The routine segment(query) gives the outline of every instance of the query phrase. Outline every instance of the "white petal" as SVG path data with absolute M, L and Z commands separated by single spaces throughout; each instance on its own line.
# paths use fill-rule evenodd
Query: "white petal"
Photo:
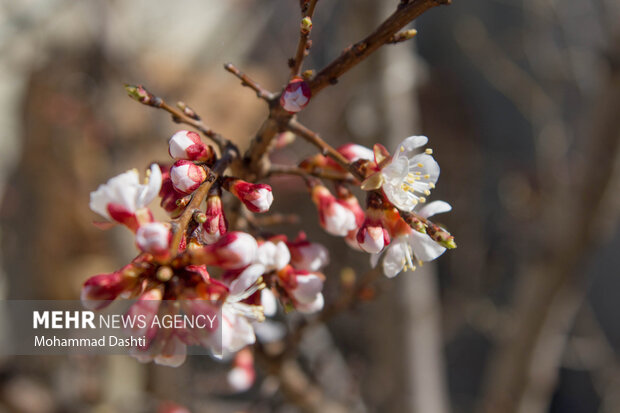
M 162 174 L 160 168 L 157 164 L 152 164 L 150 168 L 150 173 L 148 179 L 148 183 L 145 185 L 141 185 L 141 192 L 139 195 L 137 202 L 138 208 L 146 207 L 159 193 L 162 183 Z
M 222 339 L 222 345 L 224 354 L 236 352 L 246 346 L 255 342 L 255 336 L 253 328 L 249 321 L 245 317 L 237 315 L 232 311 L 228 310 L 226 304 L 223 308 Z
M 232 298 L 242 295 L 248 288 L 255 284 L 259 277 L 265 273 L 265 267 L 260 264 L 253 264 L 248 267 L 231 283 L 229 288 L 231 297 Z
M 270 317 L 274 316 L 277 311 L 277 301 L 274 295 L 270 289 L 264 288 L 261 292 L 261 304 L 263 308 L 264 315 Z
M 131 170 L 112 178 L 106 183 L 99 186 L 98 189 L 90 194 L 90 207 L 93 211 L 106 218 L 111 219 L 107 210 L 108 204 L 113 203 L 121 205 L 130 212 L 135 212 L 137 208 L 136 205 L 136 197 L 139 185 L 139 178 L 137 170 Z
M 413 230 L 409 237 L 409 242 L 416 258 L 424 262 L 432 261 L 444 253 L 446 248 L 437 243 L 426 234 L 421 233 Z
M 391 243 L 386 252 L 383 261 L 383 267 L 384 273 L 388 278 L 392 278 L 401 272 L 406 262 L 406 246 L 404 242 L 400 241 L 396 241 Z
M 399 157 L 392 160 L 387 166 L 382 169 L 382 173 L 384 178 L 387 183 L 400 186 L 402 182 L 407 176 L 409 172 L 409 162 L 407 158 L 403 157 Z
M 296 277 L 297 283 L 297 287 L 293 291 L 293 295 L 297 301 L 302 303 L 309 304 L 315 301 L 317 295 L 321 293 L 323 286 L 323 280 L 318 276 L 314 274 L 309 274 L 307 275 L 299 275 Z
M 235 367 L 229 371 L 227 375 L 227 380 L 231 387 L 237 392 L 242 392 L 247 390 L 253 385 L 254 379 L 252 375 L 248 370 L 239 367 Z
M 401 148 L 404 148 L 404 151 L 402 151 L 407 157 L 410 153 L 419 148 L 427 144 L 428 140 L 426 136 L 419 135 L 417 136 L 411 136 L 402 141 L 394 153 L 401 152 Z
M 430 217 L 437 214 L 451 211 L 452 209 L 451 205 L 444 201 L 438 201 L 434 201 L 424 205 L 417 212 L 421 217 L 426 218 Z
M 383 252 L 382 252 L 375 254 L 371 254 L 370 259 L 370 263 L 372 268 L 374 268 L 376 267 Z
M 284 337 L 286 333 L 286 328 L 282 323 L 269 320 L 266 320 L 262 322 L 257 322 L 253 323 L 253 327 L 255 332 L 256 337 L 263 343 L 268 343 L 278 341 Z
M 412 171 L 419 172 L 423 175 L 429 175 L 429 178 L 424 179 L 424 182 L 436 183 L 438 179 L 440 172 L 440 168 L 438 164 L 435 160 L 431 155 L 423 154 L 418 154 L 409 159 L 409 170 Z M 418 167 L 417 164 L 422 164 L 422 167 Z
M 298 302 L 296 308 L 300 312 L 307 314 L 315 313 L 323 309 L 324 305 L 324 299 L 323 294 L 319 293 L 314 300 L 308 303 L 304 303 Z

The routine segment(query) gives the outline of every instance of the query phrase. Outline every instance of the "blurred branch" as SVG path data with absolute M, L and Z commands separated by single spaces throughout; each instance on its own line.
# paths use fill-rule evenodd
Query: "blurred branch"
M 251 89 L 255 91 L 258 98 L 268 101 L 268 102 L 274 99 L 275 94 L 267 90 L 262 87 L 248 76 L 242 72 L 235 66 L 231 62 L 224 65 L 224 69 L 231 73 L 241 80 L 243 86 L 249 87 Z
M 388 42 L 392 36 L 416 18 L 428 10 L 436 6 L 450 4 L 451 0 L 401 0 L 395 12 L 389 17 L 372 33 L 362 40 L 344 50 L 342 54 L 319 72 L 309 83 L 314 98 L 320 91 L 331 84 L 337 83 L 338 78 L 370 55 L 375 51 Z
M 300 73 L 303 60 L 310 45 L 309 37 L 311 32 L 312 20 L 317 1 L 318 0 L 308 0 L 303 7 L 303 17 L 300 30 L 300 36 L 296 52 L 295 57 L 291 59 L 291 78 L 299 75 Z

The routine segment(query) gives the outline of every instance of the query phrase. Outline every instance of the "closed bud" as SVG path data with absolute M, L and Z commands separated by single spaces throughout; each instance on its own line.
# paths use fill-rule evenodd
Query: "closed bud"
M 84 307 L 91 310 L 95 310 L 103 308 L 111 301 L 115 299 L 124 291 L 133 285 L 135 278 L 131 277 L 125 275 L 125 271 L 121 270 L 113 273 L 96 275 L 88 279 L 83 285 L 81 293 L 81 300 Z
M 201 166 L 197 165 L 190 161 L 186 160 L 178 160 L 172 167 L 170 171 L 170 176 L 174 189 L 184 194 L 189 194 L 196 190 L 207 177 L 207 172 Z
M 280 106 L 290 113 L 297 113 L 307 106 L 311 97 L 311 90 L 307 83 L 302 78 L 295 78 L 285 88 L 280 97 Z
M 301 23 L 300 27 L 301 33 L 306 34 L 310 33 L 310 32 L 312 28 L 312 20 L 308 15 L 301 20 Z
M 366 252 L 374 254 L 381 252 L 390 242 L 390 238 L 387 230 L 380 221 L 367 218 L 357 233 L 357 241 L 361 249 Z
M 356 215 L 345 201 L 338 200 L 331 194 L 327 188 L 321 185 L 316 185 L 312 190 L 312 199 L 317 207 L 319 214 L 319 220 L 322 227 L 330 234 L 338 236 L 345 236 L 351 231 L 357 229 L 357 219 Z
M 199 135 L 195 132 L 183 130 L 174 134 L 169 141 L 169 153 L 171 157 L 177 160 L 182 160 L 182 159 L 194 161 L 207 162 L 212 161 L 215 155 L 211 147 L 202 142 Z
M 167 254 L 172 237 L 172 233 L 170 229 L 170 225 L 158 222 L 151 222 L 143 225 L 139 227 L 136 233 L 136 244 L 140 250 L 158 256 Z
M 211 244 L 218 240 L 221 236 L 227 232 L 227 222 L 223 210 L 221 197 L 217 194 L 208 196 L 207 201 L 207 207 L 205 215 L 205 221 L 198 227 L 198 236 L 203 243 L 207 244 Z
M 269 209 L 273 201 L 273 196 L 271 187 L 266 184 L 254 184 L 238 179 L 230 178 L 224 182 L 224 187 L 239 199 L 250 211 L 258 213 L 267 212 Z
M 203 265 L 214 265 L 226 269 L 237 269 L 245 267 L 255 261 L 258 247 L 256 240 L 249 234 L 242 232 L 228 232 L 213 244 L 190 250 L 190 255 L 194 264 Z

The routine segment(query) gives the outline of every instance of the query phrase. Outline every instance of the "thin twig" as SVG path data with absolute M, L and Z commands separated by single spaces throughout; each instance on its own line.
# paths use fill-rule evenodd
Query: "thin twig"
M 248 87 L 255 91 L 258 98 L 268 101 L 274 100 L 275 94 L 265 89 L 231 63 L 227 63 L 223 66 L 227 71 L 231 73 L 241 80 L 243 86 Z
M 302 64 L 308 47 L 308 43 L 310 35 L 310 29 L 304 30 L 302 27 L 300 31 L 300 36 L 295 56 L 292 60 L 291 71 L 291 78 L 299 75 L 300 73 Z M 310 0 L 310 1 L 306 10 L 303 17 L 306 18 L 312 19 L 317 0 Z
M 355 181 L 351 175 L 347 173 L 340 173 L 342 172 L 324 170 L 316 168 L 310 171 L 296 166 L 280 165 L 272 165 L 268 176 L 281 175 L 294 175 L 303 177 L 307 177 L 311 176 L 334 181 L 342 181 L 350 183 L 354 183 Z

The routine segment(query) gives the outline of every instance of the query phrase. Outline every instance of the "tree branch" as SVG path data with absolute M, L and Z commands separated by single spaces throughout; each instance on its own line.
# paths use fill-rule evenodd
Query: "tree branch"
M 317 95 L 321 90 L 331 84 L 335 84 L 338 78 L 367 57 L 383 45 L 387 43 L 396 33 L 409 23 L 426 11 L 436 6 L 444 4 L 450 4 L 451 0 L 402 0 L 395 12 L 389 17 L 372 33 L 364 39 L 346 49 L 342 54 L 323 69 L 309 82 L 313 97 Z

